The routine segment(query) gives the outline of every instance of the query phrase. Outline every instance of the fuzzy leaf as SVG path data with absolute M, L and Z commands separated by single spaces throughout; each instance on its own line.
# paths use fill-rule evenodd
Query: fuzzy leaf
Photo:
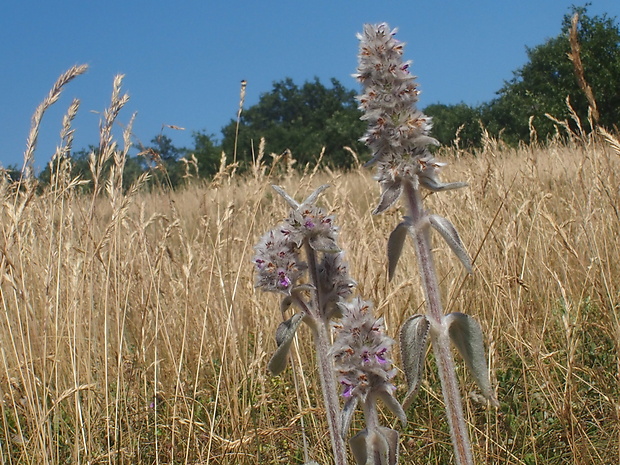
M 391 428 L 383 427 L 379 427 L 388 444 L 388 457 L 387 465 L 395 465 L 398 463 L 399 449 L 399 433 Z
M 419 179 L 420 184 L 429 190 L 434 192 L 438 192 L 448 190 L 452 190 L 465 187 L 469 185 L 464 182 L 443 183 L 432 177 L 425 176 L 421 175 Z
M 379 205 L 375 208 L 372 214 L 377 214 L 382 212 L 387 209 L 397 201 L 400 196 L 402 192 L 402 184 L 400 179 L 389 182 L 387 181 L 381 183 L 381 197 Z
M 482 394 L 491 403 L 497 407 L 498 403 L 495 398 L 488 372 L 482 331 L 477 321 L 466 314 L 455 312 L 446 316 L 446 322 L 451 340 L 456 347 L 463 358 L 467 366 Z
M 428 145 L 439 146 L 441 145 L 439 141 L 433 137 L 421 135 L 417 137 L 416 138 L 416 144 L 419 146 L 424 146 Z
M 473 273 L 472 264 L 471 260 L 463 244 L 457 231 L 450 221 L 437 215 L 430 215 L 428 219 L 432 227 L 439 232 L 449 246 L 459 259 L 466 269 L 469 274 Z
M 305 315 L 303 311 L 292 316 L 290 319 L 283 322 L 279 325 L 276 331 L 276 342 L 278 346 L 268 365 L 269 369 L 273 375 L 279 375 L 286 367 L 288 354 L 295 334 Z
M 367 449 L 366 442 L 368 434 L 367 430 L 365 429 L 359 432 L 350 439 L 349 440 L 349 444 L 356 463 L 358 465 L 367 465 Z
M 303 201 L 302 205 L 313 205 L 316 201 L 321 193 L 330 187 L 330 185 L 328 184 L 324 184 L 318 188 L 313 192 Z
M 363 165 L 364 168 L 368 168 L 372 166 L 385 155 L 382 151 L 380 151 L 376 153 Z
M 319 235 L 313 237 L 309 239 L 309 244 L 312 249 L 316 251 L 330 253 L 336 253 L 341 252 L 341 250 L 332 238 Z
M 342 433 L 343 438 L 346 436 L 348 431 L 355 412 L 355 410 L 358 404 L 359 398 L 358 396 L 352 396 L 346 402 L 341 413 Z
M 406 410 L 417 394 L 421 381 L 423 373 L 425 356 L 428 343 L 428 336 L 430 324 L 425 315 L 414 315 L 405 321 L 400 331 L 400 343 L 401 357 L 405 374 L 407 379 L 408 389 L 403 405 Z
M 289 295 L 290 296 L 285 296 L 282 300 L 280 304 L 280 309 L 282 313 L 283 313 L 291 306 L 293 301 L 293 297 Z
M 279 186 L 275 185 L 270 186 L 287 201 L 287 203 L 295 210 L 297 210 L 300 206 L 300 204 L 291 197 L 284 189 Z
M 407 217 L 405 217 L 405 221 L 401 222 L 393 231 L 389 237 L 387 246 L 388 264 L 388 275 L 390 282 L 394 275 L 397 264 L 400 257 L 406 236 L 411 224 L 411 220 Z
M 349 442 L 355 460 L 358 465 L 396 465 L 398 460 L 399 450 L 398 451 L 399 436 L 398 432 L 390 428 L 384 427 L 379 427 L 370 431 L 364 429 L 350 439 Z
M 378 397 L 383 400 L 383 401 L 392 413 L 398 417 L 404 428 L 407 424 L 407 419 L 406 414 L 401 404 L 395 398 L 390 392 L 385 391 L 381 391 L 378 393 Z

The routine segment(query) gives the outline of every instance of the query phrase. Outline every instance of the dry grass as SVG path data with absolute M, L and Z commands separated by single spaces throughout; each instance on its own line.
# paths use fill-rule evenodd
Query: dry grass
M 214 184 L 192 185 L 179 192 L 140 192 L 140 183 L 124 192 L 120 183 L 129 137 L 122 148 L 115 145 L 108 130 L 123 103 L 118 80 L 111 106 L 102 125 L 102 151 L 91 161 L 96 177 L 96 194 L 80 193 L 79 180 L 70 179 L 61 149 L 54 160 L 56 174 L 49 189 L 39 195 L 27 180 L 19 186 L 1 183 L 0 314 L 0 462 L 8 464 L 301 463 L 305 429 L 310 455 L 321 463 L 330 463 L 327 429 L 322 415 L 308 335 L 302 330 L 292 369 L 276 379 L 267 375 L 266 364 L 275 345 L 273 334 L 281 319 L 276 296 L 254 291 L 251 261 L 256 238 L 283 218 L 287 206 L 268 189 L 275 181 L 300 198 L 325 181 L 334 185 L 322 199 L 325 207 L 337 213 L 342 243 L 363 297 L 374 300 L 393 337 L 402 321 L 423 304 L 412 247 L 408 246 L 392 283 L 386 282 L 386 238 L 399 219 L 398 210 L 374 218 L 369 214 L 378 197 L 378 187 L 365 169 L 342 173 L 317 171 L 301 176 L 284 169 L 276 175 L 259 163 L 248 177 L 230 176 L 224 168 Z M 481 322 L 487 337 L 490 365 L 501 409 L 486 409 L 469 396 L 465 403 L 478 463 L 516 464 L 612 464 L 620 462 L 620 213 L 618 156 L 605 141 L 592 137 L 567 146 L 527 147 L 511 151 L 492 141 L 476 156 L 447 151 L 442 156 L 452 162 L 445 179 L 469 181 L 469 189 L 430 196 L 428 206 L 454 223 L 475 259 L 476 274 L 468 278 L 439 240 L 436 256 L 449 310 L 467 312 Z M 444 464 L 450 461 L 451 447 L 431 358 L 422 391 L 409 413 L 410 423 L 402 435 L 402 462 Z M 465 391 L 473 391 L 472 381 L 461 371 Z M 65 121 L 65 143 L 70 147 L 70 118 Z M 104 157 L 112 161 L 112 169 L 104 168 Z

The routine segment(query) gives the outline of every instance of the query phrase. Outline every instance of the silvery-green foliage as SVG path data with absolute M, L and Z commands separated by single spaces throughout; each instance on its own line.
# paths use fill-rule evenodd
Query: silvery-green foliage
M 449 220 L 446 219 L 437 215 L 429 215 L 428 218 L 431 226 L 437 231 L 438 231 L 443 238 L 469 273 L 473 273 L 472 264 L 471 260 L 464 246 L 456 229 Z
M 300 204 L 279 186 L 272 186 L 284 199 L 290 207 L 289 215 L 277 226 L 264 234 L 255 247 L 254 263 L 256 275 L 256 286 L 266 291 L 276 292 L 282 295 L 280 309 L 283 314 L 292 308 L 297 312 L 280 324 L 276 332 L 277 349 L 269 362 L 268 367 L 275 376 L 285 370 L 290 349 L 296 333 L 303 321 L 309 326 L 315 342 L 318 369 L 332 445 L 336 465 L 345 465 L 347 458 L 342 426 L 343 418 L 348 426 L 351 420 L 341 411 L 336 386 L 333 354 L 330 350 L 329 343 L 332 319 L 343 317 L 343 309 L 347 308 L 344 300 L 349 298 L 356 283 L 351 277 L 343 253 L 337 243 L 338 229 L 334 223 L 335 218 L 314 204 L 328 185 L 320 186 Z M 374 392 L 381 389 L 380 379 L 388 384 L 391 396 L 392 385 L 388 383 L 393 373 L 385 374 L 376 368 L 370 378 L 368 391 Z M 392 340 L 385 339 L 375 350 L 373 356 L 379 359 L 385 357 Z M 389 408 L 402 410 L 396 400 L 382 396 Z M 356 406 L 350 402 L 344 412 L 353 412 Z M 370 368 L 361 359 L 358 364 Z M 382 321 L 372 321 L 380 327 Z
M 320 194 L 327 189 L 329 185 L 322 185 L 301 203 L 298 203 L 279 186 L 272 186 L 285 200 L 291 208 L 288 216 L 283 222 L 263 235 L 256 246 L 253 261 L 256 273 L 256 286 L 264 290 L 284 294 L 281 304 L 282 313 L 293 305 L 301 311 L 279 326 L 276 336 L 278 347 L 268 366 L 273 374 L 278 374 L 285 369 L 288 354 L 295 332 L 303 320 L 313 327 L 322 319 L 326 321 L 338 315 L 337 303 L 350 295 L 355 284 L 349 275 L 348 267 L 336 242 L 338 230 L 334 223 L 334 217 L 327 214 L 315 204 Z M 300 281 L 308 271 L 308 260 L 317 261 L 317 255 L 320 257 L 315 270 L 315 275 L 309 277 L 311 284 Z M 311 257 L 302 258 L 304 251 L 304 245 L 308 246 Z M 313 298 L 306 298 L 309 293 Z
M 402 326 L 400 332 L 400 342 L 401 358 L 408 385 L 408 390 L 404 401 L 402 407 L 407 408 L 416 397 L 421 382 L 424 369 L 424 362 L 428 345 L 428 336 L 430 328 L 430 323 L 425 315 L 414 315 L 406 320 Z
M 268 367 L 273 375 L 279 375 L 286 367 L 287 357 L 296 332 L 303 319 L 305 312 L 298 312 L 289 319 L 281 323 L 276 330 L 276 339 L 277 347 L 276 351 L 269 362 Z
M 399 223 L 390 235 L 388 241 L 387 249 L 388 259 L 388 279 L 391 281 L 394 275 L 398 261 L 401 255 L 405 239 L 412 226 L 411 218 L 405 217 L 403 222 Z
M 482 333 L 475 320 L 460 314 L 444 315 L 430 243 L 429 227 L 437 231 L 456 255 L 468 272 L 472 273 L 472 262 L 456 229 L 450 221 L 437 215 L 429 214 L 423 206 L 421 188 L 438 193 L 468 186 L 463 182 L 443 182 L 438 175 L 445 164 L 437 160 L 428 149 L 428 145 L 439 145 L 430 135 L 432 120 L 416 108 L 419 93 L 415 79 L 409 72 L 410 62 L 403 60 L 404 44 L 395 38 L 396 29 L 391 30 L 386 23 L 375 25 L 365 25 L 363 33 L 358 35 L 360 41 L 358 73 L 354 75 L 362 85 L 363 93 L 358 97 L 359 107 L 364 113 L 362 118 L 369 123 L 363 139 L 373 153 L 368 165 L 376 166 L 376 178 L 380 185 L 381 197 L 373 215 L 385 211 L 402 198 L 406 208 L 406 217 L 389 236 L 387 247 L 389 280 L 393 278 L 407 236 L 412 237 L 418 257 L 427 306 L 427 314 L 413 316 L 404 323 L 400 336 L 402 360 L 409 387 L 405 401 L 406 406 L 413 400 L 420 384 L 429 335 L 436 355 L 455 453 L 456 464 L 471 465 L 473 461 L 450 345 L 450 339 L 459 350 L 478 385 L 488 400 L 494 400 L 486 366 Z M 367 435 L 359 435 L 354 452 L 359 463 L 365 458 L 357 453 L 365 449 L 359 441 L 382 443 L 375 435 L 371 441 L 369 429 Z
M 394 465 L 398 463 L 399 447 L 399 436 L 398 432 L 390 428 L 384 427 L 379 427 L 373 430 L 364 429 L 351 438 L 349 441 L 357 465 Z
M 487 367 L 482 330 L 475 319 L 463 313 L 454 312 L 446 316 L 445 318 L 451 340 L 456 347 L 463 358 L 467 366 L 483 396 L 493 405 L 498 406 L 491 384 Z

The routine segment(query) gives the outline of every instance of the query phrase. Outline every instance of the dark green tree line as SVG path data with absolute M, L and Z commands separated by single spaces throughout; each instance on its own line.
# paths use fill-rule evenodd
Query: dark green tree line
M 620 30 L 616 20 L 605 15 L 589 16 L 586 7 L 573 7 L 563 18 L 559 35 L 527 50 L 528 61 L 497 91 L 497 97 L 490 102 L 474 107 L 462 103 L 454 105 L 434 104 L 423 109 L 434 120 L 433 134 L 443 145 L 452 145 L 458 131 L 459 145 L 462 149 L 481 145 L 481 124 L 494 136 L 501 136 L 509 145 L 529 140 L 528 120 L 532 115 L 540 141 L 554 134 L 556 129 L 554 123 L 544 116 L 546 112 L 561 120 L 571 121 L 566 102 L 568 95 L 572 106 L 583 122 L 587 121 L 588 103 L 575 75 L 573 65 L 567 55 L 570 51 L 569 34 L 573 13 L 579 13 L 578 37 L 585 77 L 592 89 L 597 102 L 601 125 L 610 129 L 617 127 L 620 117 Z M 258 103 L 242 111 L 237 132 L 237 120 L 233 119 L 221 129 L 222 139 L 203 131 L 193 132 L 193 148 L 176 147 L 171 138 L 161 134 L 152 139 L 149 146 L 140 148 L 140 154 L 129 158 L 125 170 L 125 184 L 129 185 L 145 170 L 152 170 L 151 184 L 175 187 L 184 183 L 185 165 L 179 158 L 194 155 L 198 165 L 198 177 L 208 179 L 218 171 L 222 150 L 226 153 L 228 163 L 232 161 L 236 142 L 239 171 L 244 169 L 258 150 L 260 139 L 265 137 L 267 154 L 280 154 L 289 148 L 301 169 L 307 164 L 313 165 L 325 146 L 324 162 L 333 167 L 344 168 L 351 166 L 353 159 L 343 147 L 350 146 L 363 157 L 369 153 L 359 140 L 366 126 L 357 107 L 356 90 L 347 89 L 334 78 L 327 87 L 318 79 L 298 85 L 287 78 L 274 83 L 271 91 L 261 94 Z M 72 174 L 90 180 L 88 157 L 92 149 L 74 152 L 71 156 Z M 50 178 L 49 167 L 39 177 L 44 184 Z
M 543 115 L 547 113 L 561 120 L 570 119 L 565 97 L 570 97 L 570 104 L 585 124 L 588 116 L 588 103 L 584 93 L 579 86 L 572 63 L 568 57 L 570 51 L 569 34 L 573 13 L 579 13 L 578 39 L 581 46 L 581 58 L 586 78 L 594 93 L 600 115 L 600 124 L 611 129 L 620 122 L 620 95 L 618 84 L 620 80 L 620 31 L 615 21 L 607 16 L 588 16 L 586 7 L 578 8 L 573 7 L 573 12 L 564 16 L 561 33 L 543 44 L 527 49 L 528 62 L 514 73 L 514 77 L 499 90 L 497 98 L 482 108 L 483 117 L 491 132 L 498 133 L 502 128 L 508 142 L 514 143 L 529 139 L 528 118 L 534 116 L 534 124 L 541 139 L 555 133 L 554 123 Z
M 275 82 L 270 92 L 262 94 L 258 103 L 244 111 L 241 116 L 237 145 L 237 159 L 246 162 L 252 160 L 253 152 L 258 150 L 258 144 L 261 138 L 265 137 L 267 153 L 281 153 L 288 149 L 292 151 L 294 157 L 302 166 L 308 163 L 312 164 L 325 146 L 325 161 L 332 166 L 343 167 L 350 166 L 353 161 L 350 154 L 342 147 L 350 146 L 357 151 L 362 151 L 365 147 L 358 141 L 367 125 L 358 118 L 362 115 L 357 108 L 356 92 L 345 88 L 337 79 L 331 79 L 331 87 L 324 86 L 318 78 L 301 86 L 296 85 L 291 78 Z M 236 120 L 232 120 L 223 130 L 222 148 L 229 155 L 233 154 L 236 131 Z
M 588 103 L 584 93 L 579 86 L 572 63 L 568 56 L 571 51 L 569 35 L 573 13 L 579 13 L 578 39 L 581 47 L 581 56 L 585 77 L 593 91 L 600 116 L 599 124 L 610 129 L 616 127 L 620 121 L 620 95 L 618 84 L 620 80 L 620 31 L 616 19 L 605 15 L 588 16 L 587 7 L 572 7 L 570 12 L 564 16 L 560 34 L 537 46 L 527 49 L 528 62 L 513 73 L 513 77 L 498 90 L 496 99 L 476 107 L 469 107 L 465 104 L 451 105 L 429 105 L 425 111 L 434 118 L 434 135 L 444 144 L 450 144 L 454 139 L 457 128 L 464 123 L 464 129 L 460 136 L 465 145 L 477 146 L 480 142 L 480 121 L 493 136 L 501 136 L 504 141 L 511 144 L 529 140 L 529 118 L 534 116 L 533 124 L 541 141 L 556 133 L 555 123 L 545 116 L 546 112 L 559 120 L 566 120 L 573 125 L 566 102 L 566 97 L 584 125 L 588 117 Z

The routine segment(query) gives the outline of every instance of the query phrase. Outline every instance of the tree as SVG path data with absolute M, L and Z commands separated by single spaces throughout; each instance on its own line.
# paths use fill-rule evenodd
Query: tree
M 443 146 L 448 146 L 453 144 L 458 134 L 460 148 L 468 148 L 479 146 L 481 142 L 481 130 L 479 122 L 481 117 L 479 108 L 469 106 L 464 103 L 460 103 L 455 105 L 431 104 L 424 109 L 424 113 L 433 118 L 433 125 L 432 134 Z
M 565 97 L 570 97 L 570 103 L 582 121 L 586 121 L 588 114 L 588 102 L 578 84 L 572 63 L 567 56 L 570 51 L 569 34 L 573 13 L 579 13 L 578 39 L 581 45 L 581 56 L 586 78 L 592 89 L 598 105 L 601 125 L 611 127 L 620 120 L 620 94 L 617 90 L 620 79 L 620 31 L 617 24 L 605 14 L 601 16 L 588 16 L 586 7 L 572 7 L 571 13 L 564 16 L 561 34 L 536 47 L 527 49 L 528 62 L 514 73 L 514 77 L 498 91 L 498 98 L 480 108 L 484 120 L 491 133 L 497 133 L 503 129 L 507 142 L 515 142 L 529 139 L 528 119 L 533 115 L 539 138 L 547 137 L 555 131 L 554 123 L 543 115 L 547 113 L 559 119 L 570 119 Z
M 165 135 L 160 133 L 150 141 L 152 145 L 142 150 L 141 153 L 148 162 L 149 167 L 153 169 L 153 182 L 167 184 L 172 188 L 177 187 L 181 183 L 184 172 L 184 168 L 179 160 L 186 152 L 186 149 L 177 147 L 173 145 L 171 138 Z
M 78 178 L 88 182 L 79 189 L 86 191 L 90 191 L 93 186 L 93 174 L 91 170 L 90 162 L 91 154 L 98 156 L 99 152 L 99 148 L 91 145 L 88 149 L 81 149 L 73 152 L 63 160 L 69 163 L 70 169 L 69 175 L 73 178 Z M 128 189 L 131 185 L 140 175 L 144 171 L 145 167 L 137 157 L 128 157 L 125 162 L 123 173 L 123 188 Z M 41 188 L 47 187 L 52 179 L 52 170 L 58 170 L 58 159 L 50 161 L 38 176 L 38 180 Z M 111 158 L 105 163 L 102 176 L 108 176 L 110 168 L 115 161 Z
M 215 141 L 215 136 L 204 132 L 204 131 L 193 132 L 194 145 L 194 149 L 189 151 L 191 153 L 196 157 L 198 166 L 198 176 L 207 178 L 212 176 L 218 171 L 221 157 L 221 148 Z
M 251 160 L 261 138 L 265 137 L 267 153 L 282 153 L 288 148 L 301 165 L 315 162 L 323 147 L 325 147 L 325 160 L 333 166 L 344 167 L 351 165 L 352 157 L 343 147 L 350 146 L 358 152 L 364 150 L 364 145 L 358 141 L 364 131 L 366 124 L 358 119 L 361 115 L 358 109 L 354 91 L 345 89 L 336 79 L 331 79 L 331 88 L 325 87 L 318 78 L 299 87 L 289 78 L 275 83 L 271 91 L 261 95 L 259 103 L 245 110 L 241 117 L 237 143 L 237 159 L 243 163 Z M 222 147 L 230 158 L 233 154 L 235 145 L 236 127 L 236 119 L 222 129 L 223 138 Z

